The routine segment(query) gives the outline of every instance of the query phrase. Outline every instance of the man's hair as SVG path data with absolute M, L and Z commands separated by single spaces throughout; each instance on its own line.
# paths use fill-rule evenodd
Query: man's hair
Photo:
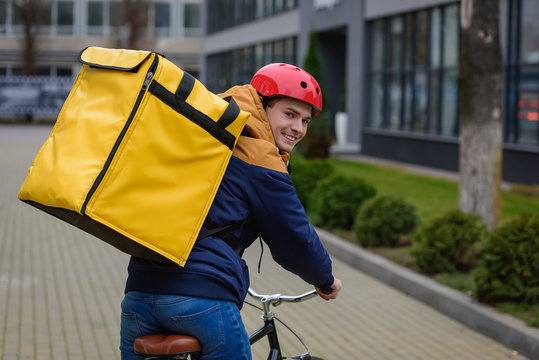
M 278 95 L 274 96 L 268 97 L 261 97 L 263 98 L 262 102 L 265 110 L 267 106 L 272 107 L 277 101 L 281 100 L 284 96 Z

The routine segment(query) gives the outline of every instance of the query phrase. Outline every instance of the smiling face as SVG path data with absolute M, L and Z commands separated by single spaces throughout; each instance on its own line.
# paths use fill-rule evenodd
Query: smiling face
M 278 148 L 283 151 L 291 152 L 294 147 L 306 134 L 308 125 L 311 120 L 312 106 L 302 101 L 293 98 L 285 97 L 281 97 L 269 101 L 266 111 L 275 142 Z

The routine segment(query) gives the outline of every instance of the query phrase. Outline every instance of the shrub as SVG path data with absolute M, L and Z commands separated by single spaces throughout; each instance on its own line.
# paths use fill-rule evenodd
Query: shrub
M 386 195 L 366 200 L 359 210 L 354 226 L 357 240 L 361 245 L 366 247 L 377 246 L 396 246 L 402 236 L 411 233 L 417 226 L 419 219 L 415 206 L 404 199 L 399 197 Z
M 319 115 L 313 118 L 309 124 L 308 130 L 304 138 L 301 143 L 300 152 L 301 150 L 306 158 L 328 158 L 330 154 L 330 148 L 333 141 L 332 134 L 332 122 L 330 114 L 328 111 L 322 111 Z
M 297 192 L 298 197 L 307 211 L 310 200 L 310 197 L 319 182 L 330 175 L 334 170 L 332 165 L 327 160 L 317 159 L 304 160 L 295 157 L 292 166 L 291 179 Z
M 352 228 L 354 220 L 359 208 L 363 201 L 376 195 L 376 188 L 363 179 L 336 174 L 333 174 L 319 182 L 312 195 L 310 204 L 313 215 L 313 223 L 316 225 L 331 228 L 346 229 L 348 230 Z
M 529 303 L 539 303 L 539 214 L 523 213 L 496 228 L 489 233 L 481 247 L 479 265 L 475 274 L 475 280 L 477 288 L 477 295 L 479 300 L 488 302 L 499 301 L 523 301 Z
M 436 273 L 445 272 L 466 271 L 475 266 L 477 262 L 477 258 L 475 248 L 475 244 L 483 238 L 485 230 L 485 226 L 477 215 L 464 213 L 459 210 L 453 210 L 440 217 L 433 219 L 419 228 L 414 235 L 412 241 L 411 253 L 420 269 L 426 273 Z

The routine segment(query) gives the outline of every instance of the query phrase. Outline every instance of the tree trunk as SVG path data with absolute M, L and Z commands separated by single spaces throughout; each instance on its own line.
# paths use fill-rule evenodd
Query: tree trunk
M 39 14 L 42 9 L 38 0 L 20 0 L 13 2 L 14 7 L 19 13 L 22 19 L 24 30 L 22 65 L 22 75 L 36 75 L 36 50 L 35 46 L 39 25 Z
M 143 36 L 143 32 L 146 28 L 148 20 L 147 7 L 146 0 L 124 0 L 124 4 L 126 17 L 125 19 L 129 29 L 129 33 L 127 43 L 127 48 L 132 49 L 138 49 L 139 41 L 142 36 Z
M 461 5 L 461 15 L 459 67 L 460 141 L 460 155 L 459 206 L 462 211 L 478 214 L 489 229 L 493 228 L 501 219 L 501 181 L 502 157 L 502 60 L 499 36 L 499 15 L 498 0 L 462 0 Z

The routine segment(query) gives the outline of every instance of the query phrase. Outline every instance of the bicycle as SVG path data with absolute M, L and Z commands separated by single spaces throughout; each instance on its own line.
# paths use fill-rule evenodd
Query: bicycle
M 299 341 L 305 349 L 304 353 L 290 357 L 291 360 L 324 360 L 320 358 L 311 356 L 308 348 L 298 335 L 282 321 L 278 319 L 271 310 L 271 306 L 275 307 L 284 302 L 298 303 L 317 296 L 316 290 L 311 291 L 297 296 L 284 296 L 280 294 L 261 295 L 249 288 L 248 292 L 250 296 L 259 300 L 263 306 L 261 308 L 248 302 L 245 303 L 262 311 L 261 318 L 264 322 L 263 326 L 253 332 L 249 336 L 250 345 L 252 345 L 267 336 L 270 348 L 267 360 L 276 360 L 287 359 L 287 357 L 283 357 L 279 343 L 274 319 L 278 321 L 286 327 Z M 199 360 L 201 352 L 201 346 L 199 342 L 196 338 L 190 336 L 178 334 L 156 334 L 139 337 L 135 340 L 134 345 L 135 353 L 142 356 L 147 360 Z

